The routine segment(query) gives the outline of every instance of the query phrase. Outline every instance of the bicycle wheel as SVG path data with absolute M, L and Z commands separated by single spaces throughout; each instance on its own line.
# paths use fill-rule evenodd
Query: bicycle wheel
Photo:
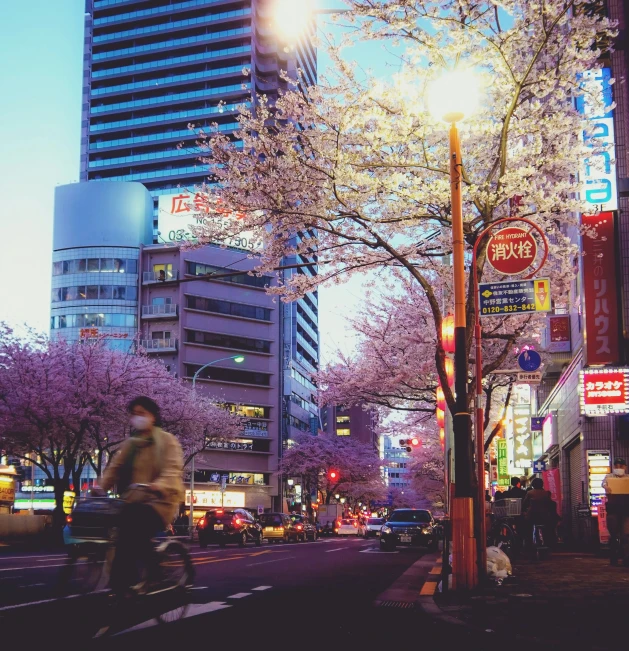
M 109 545 L 103 544 L 89 544 L 85 545 L 78 545 L 71 549 L 65 564 L 60 571 L 57 584 L 57 591 L 60 596 L 65 596 L 73 594 L 86 594 L 95 592 L 103 588 L 108 578 L 108 571 L 104 572 L 105 566 L 108 565 Z
M 185 546 L 178 541 L 170 541 L 163 544 L 157 551 L 161 557 L 160 568 L 162 576 L 163 592 L 168 598 L 165 603 L 172 608 L 157 615 L 156 618 L 160 625 L 176 621 L 184 617 L 189 605 L 194 575 L 194 571 L 191 559 Z
M 497 522 L 492 527 L 490 534 L 490 539 L 491 545 L 497 547 L 503 551 L 512 559 L 518 555 L 520 546 L 519 541 L 519 537 L 509 525 L 503 522 Z

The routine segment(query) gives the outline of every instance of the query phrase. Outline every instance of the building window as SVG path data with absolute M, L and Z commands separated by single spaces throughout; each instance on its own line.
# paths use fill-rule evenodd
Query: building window
M 202 345 L 264 353 L 270 353 L 271 342 L 263 340 L 253 339 L 245 337 L 191 330 L 186 330 L 186 341 L 189 343 L 194 343 Z
M 264 276 L 249 275 L 246 271 L 242 273 L 217 279 L 217 281 L 239 284 L 260 288 L 264 288 L 270 285 L 270 277 Z M 231 273 L 231 269 L 187 261 L 187 274 L 195 276 L 218 275 L 225 273 Z
M 350 436 L 350 429 L 348 428 L 337 428 L 336 432 L 337 436 Z
M 270 386 L 270 374 L 236 369 L 232 369 L 213 366 L 203 370 L 199 375 L 199 379 L 205 379 L 263 386 Z M 193 377 L 195 373 L 202 365 L 186 364 L 185 367 L 186 377 Z
M 266 321 L 271 321 L 271 310 L 267 308 L 221 300 L 196 296 L 186 296 L 186 304 L 188 308 L 208 312 L 251 319 Z
M 80 300 L 124 300 L 133 301 L 137 300 L 137 288 L 134 286 L 94 285 L 82 286 L 76 286 L 53 289 L 51 295 L 52 302 L 58 302 Z
M 153 297 L 152 300 L 152 305 L 156 306 L 171 305 L 172 303 L 172 298 L 170 297 Z
M 88 272 L 91 273 L 97 272 L 114 273 L 137 273 L 137 260 L 133 259 L 117 258 L 90 258 L 88 259 L 83 258 L 79 259 L 53 262 L 53 276 Z
M 341 416 L 337 416 L 336 418 L 336 422 L 337 424 L 342 423 L 349 423 L 350 421 L 350 417 L 345 415 Z
M 228 409 L 233 413 L 248 418 L 253 418 L 270 419 L 270 407 L 247 405 L 239 405 L 229 404 Z
M 296 428 L 302 431 L 310 431 L 310 424 L 302 421 L 293 415 L 289 415 L 289 421 L 291 426 Z
M 159 281 L 173 280 L 173 274 L 172 263 L 166 263 L 162 264 L 153 264 L 153 271 L 156 275 Z
M 96 327 L 105 326 L 137 328 L 137 316 L 129 314 L 74 314 L 70 315 L 56 315 L 51 318 L 51 329 L 77 327 Z

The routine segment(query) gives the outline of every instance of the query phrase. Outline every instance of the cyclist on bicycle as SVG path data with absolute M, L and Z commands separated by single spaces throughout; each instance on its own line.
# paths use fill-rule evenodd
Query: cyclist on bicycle
M 111 572 L 111 588 L 118 594 L 138 583 L 139 564 L 151 558 L 151 538 L 164 529 L 173 519 L 183 498 L 183 454 L 181 446 L 175 436 L 162 430 L 159 406 L 149 397 L 137 397 L 128 404 L 132 433 L 111 460 L 100 482 L 100 487 L 106 491 L 115 485 L 125 503 L 120 515 L 116 551 Z M 147 567 L 149 577 L 156 577 L 157 567 Z

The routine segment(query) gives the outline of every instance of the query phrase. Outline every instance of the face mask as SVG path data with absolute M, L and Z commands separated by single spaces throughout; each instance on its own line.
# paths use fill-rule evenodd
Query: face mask
M 625 469 L 619 468 L 614 468 L 613 470 L 613 474 L 617 476 L 624 476 L 625 474 Z
M 152 423 L 150 418 L 144 416 L 136 415 L 132 415 L 130 418 L 130 423 L 133 429 L 140 431 L 146 431 L 152 427 Z

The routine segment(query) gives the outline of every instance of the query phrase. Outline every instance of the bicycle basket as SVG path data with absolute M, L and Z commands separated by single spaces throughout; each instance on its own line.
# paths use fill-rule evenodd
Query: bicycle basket
M 517 498 L 514 499 L 508 498 L 507 499 L 503 499 L 493 504 L 493 513 L 498 517 L 507 517 L 518 516 L 521 514 L 522 500 Z

